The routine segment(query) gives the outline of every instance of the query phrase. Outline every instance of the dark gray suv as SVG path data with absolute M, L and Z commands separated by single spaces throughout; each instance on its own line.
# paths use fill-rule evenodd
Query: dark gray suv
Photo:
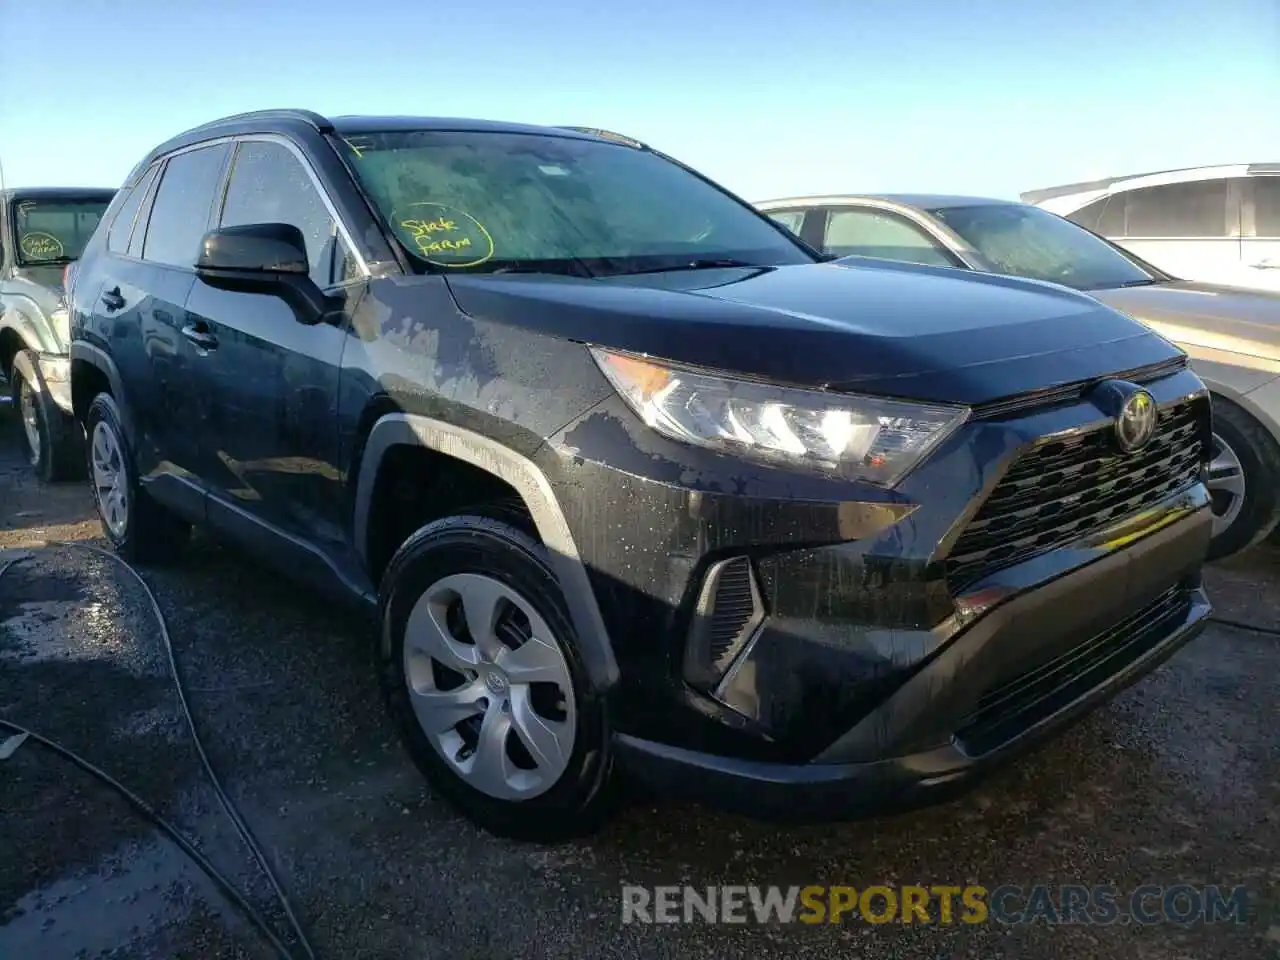
M 579 131 L 488 122 L 271 111 L 221 120 L 177 136 L 142 159 L 86 251 L 73 288 L 72 384 L 105 533 L 127 558 L 172 557 L 193 524 L 207 524 L 328 597 L 345 598 L 373 614 L 385 700 L 411 755 L 438 790 L 478 823 L 507 835 L 552 838 L 592 827 L 607 812 L 618 773 L 761 815 L 835 817 L 898 809 L 943 798 L 1144 675 L 1198 632 L 1210 610 L 1199 577 L 1212 526 L 1205 476 L 1210 404 L 1183 353 L 1148 329 L 1082 294 L 1025 280 L 906 265 L 835 266 L 740 199 L 644 144 Z

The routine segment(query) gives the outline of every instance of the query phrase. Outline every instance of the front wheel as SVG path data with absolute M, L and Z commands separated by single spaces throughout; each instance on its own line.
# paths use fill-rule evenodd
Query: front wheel
M 38 359 L 27 350 L 16 356 L 10 372 L 10 383 L 13 405 L 19 416 L 20 439 L 28 462 L 38 478 L 47 483 L 78 479 L 83 476 L 83 461 L 75 421 L 61 410 L 38 381 Z
M 1280 447 L 1266 429 L 1244 410 L 1231 402 L 1215 396 L 1213 400 L 1213 431 L 1208 485 L 1212 500 L 1213 530 L 1209 554 L 1211 560 L 1222 559 L 1245 550 L 1269 535 L 1280 521 Z
M 514 526 L 489 517 L 455 516 L 432 522 L 410 537 L 390 563 L 381 589 L 382 637 L 379 647 L 379 672 L 388 708 L 412 759 L 438 793 L 462 814 L 489 832 L 516 839 L 552 842 L 591 831 L 603 821 L 611 806 L 612 759 L 604 704 L 588 680 L 565 603 L 543 547 Z

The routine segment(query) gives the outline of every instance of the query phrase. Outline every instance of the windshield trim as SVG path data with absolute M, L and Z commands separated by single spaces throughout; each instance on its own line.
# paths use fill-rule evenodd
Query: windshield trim
M 351 142 L 362 138 L 396 135 L 437 134 L 471 137 L 499 136 L 504 137 L 519 136 L 592 143 L 605 148 L 646 153 L 681 169 L 729 199 L 758 220 L 762 220 L 778 235 L 814 264 L 825 262 L 824 255 L 799 237 L 787 230 L 748 201 L 685 163 L 646 144 L 636 146 L 603 138 L 575 136 L 562 129 L 532 130 L 479 130 L 460 128 L 417 127 L 412 129 L 382 128 L 355 132 L 339 129 L 325 136 L 347 173 L 353 188 L 362 200 L 405 274 L 475 275 L 472 271 L 440 266 L 422 258 L 402 241 L 370 193 L 354 161 L 362 155 L 360 146 Z M 527 259 L 521 262 L 526 265 L 537 264 L 538 260 Z

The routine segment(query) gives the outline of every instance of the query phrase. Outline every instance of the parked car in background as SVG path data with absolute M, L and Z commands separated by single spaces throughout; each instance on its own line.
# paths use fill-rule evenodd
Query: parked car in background
M 75 262 L 97 226 L 116 191 L 102 188 L 44 188 L 0 190 L 0 375 L 6 382 L 6 390 L 18 415 L 21 440 L 34 471 L 45 481 L 68 479 L 84 471 L 84 453 L 72 416 L 67 348 L 69 340 L 65 280 L 68 267 Z
M 1200 579 L 1213 521 L 1203 475 L 1210 433 L 1208 395 L 1181 351 L 1142 325 L 1078 292 L 1024 280 L 884 263 L 838 268 L 752 207 L 673 160 L 627 138 L 497 122 L 267 111 L 213 122 L 164 142 L 139 162 L 85 253 L 73 291 L 73 405 L 87 432 L 95 498 L 106 537 L 129 559 L 172 556 L 192 524 L 210 525 L 328 597 L 344 597 L 375 616 L 383 695 L 410 755 L 441 794 L 479 824 L 502 834 L 547 839 L 590 829 L 604 816 L 618 767 L 647 783 L 761 815 L 845 817 L 942 799 L 1144 675 L 1200 631 L 1210 610 Z
M 1179 280 L 1070 221 L 1032 205 L 991 199 L 949 196 L 846 196 L 783 198 L 762 202 L 758 207 L 816 247 L 832 255 L 868 257 L 1025 277 L 1073 287 L 1147 324 L 1185 350 L 1214 397 L 1214 438 L 1209 480 L 1216 515 L 1212 557 L 1224 557 L 1252 545 L 1272 531 L 1280 520 L 1280 295 Z
M 1020 195 L 1022 200 L 1063 216 L 1116 243 L 1172 275 L 1189 280 L 1280 291 L 1280 163 L 1255 163 L 1182 169 L 1104 179 L 1030 191 Z

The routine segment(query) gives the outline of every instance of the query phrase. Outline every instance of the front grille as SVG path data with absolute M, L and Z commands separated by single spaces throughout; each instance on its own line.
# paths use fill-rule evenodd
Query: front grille
M 946 561 L 947 584 L 954 593 L 996 571 L 1070 543 L 1137 512 L 1198 480 L 1205 454 L 1201 424 L 1206 400 L 1192 399 L 1161 409 L 1156 434 L 1144 449 L 1131 455 L 1118 452 L 1113 445 L 1110 425 L 1067 438 L 1043 440 L 1013 464 L 957 540 Z
M 1183 584 L 1172 587 L 1147 606 L 1111 627 L 1057 656 L 986 691 L 955 735 L 970 755 L 980 755 L 996 749 L 1032 725 L 1119 673 L 1161 642 L 1186 619 L 1191 603 L 1191 593 Z

